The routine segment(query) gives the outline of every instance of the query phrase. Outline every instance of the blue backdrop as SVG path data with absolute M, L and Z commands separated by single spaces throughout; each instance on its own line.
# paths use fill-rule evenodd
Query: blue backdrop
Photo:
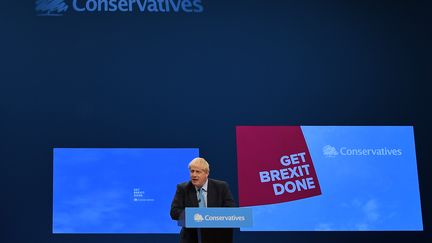
M 235 142 L 235 125 L 414 125 L 424 228 L 425 232 L 235 232 L 236 242 L 333 242 L 396 241 L 425 242 L 431 238 L 431 167 L 429 162 L 430 140 L 429 91 L 426 87 L 431 78 L 430 67 L 431 48 L 430 1 L 348 1 L 206 0 L 203 13 L 140 14 L 136 13 L 75 13 L 57 17 L 36 16 L 35 1 L 2 1 L 0 11 L 0 113 L 1 145 L 0 180 L 3 190 L 0 211 L 0 242 L 176 242 L 177 235 L 139 234 L 113 235 L 52 235 L 52 152 L 54 147 L 94 147 L 129 148 L 180 147 L 199 148 L 201 153 L 212 165 L 212 176 L 229 182 L 237 200 L 237 176 Z
M 314 197 L 284 203 L 252 207 L 253 211 L 254 223 L 253 227 L 246 227 L 241 230 L 250 231 L 371 231 L 423 230 L 414 140 L 412 127 L 406 126 L 302 126 L 302 130 L 316 171 L 322 194 Z M 333 147 L 333 154 L 323 150 L 327 147 Z M 273 183 L 285 183 L 277 181 Z

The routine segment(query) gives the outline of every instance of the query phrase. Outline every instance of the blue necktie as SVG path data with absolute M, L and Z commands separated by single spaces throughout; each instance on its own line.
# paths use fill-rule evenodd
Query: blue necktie
M 199 207 L 206 207 L 204 194 L 204 190 L 205 189 L 201 188 L 199 190 L 199 197 L 198 195 L 199 201 Z
M 206 207 L 205 203 L 204 190 L 205 189 L 201 188 L 197 191 L 199 192 L 198 197 L 199 207 Z M 199 228 L 197 229 L 198 237 L 198 242 L 201 243 L 202 243 L 202 241 L 201 236 L 202 238 L 201 229 Z

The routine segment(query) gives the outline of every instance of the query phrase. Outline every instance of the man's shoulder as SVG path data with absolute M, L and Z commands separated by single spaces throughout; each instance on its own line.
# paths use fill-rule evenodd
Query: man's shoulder
M 226 186 L 229 184 L 225 181 L 213 179 L 209 179 L 211 178 L 207 179 L 210 181 L 208 182 L 218 186 Z
M 193 186 L 191 182 L 190 181 L 186 181 L 186 182 L 179 183 L 177 186 L 181 188 L 185 188 L 183 189 L 189 188 Z

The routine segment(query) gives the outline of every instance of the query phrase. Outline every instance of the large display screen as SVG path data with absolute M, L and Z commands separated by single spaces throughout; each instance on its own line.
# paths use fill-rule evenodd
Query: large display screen
M 179 233 L 177 222 L 172 220 L 169 215 L 171 202 L 175 193 L 176 184 L 189 180 L 188 163 L 200 154 L 197 148 L 174 149 L 170 148 L 146 149 L 115 149 L 83 148 L 54 148 L 53 213 L 53 233 Z
M 390 231 L 423 230 L 413 127 L 409 126 L 238 126 L 237 131 L 239 191 L 240 206 L 253 207 L 254 227 L 240 229 L 246 231 Z

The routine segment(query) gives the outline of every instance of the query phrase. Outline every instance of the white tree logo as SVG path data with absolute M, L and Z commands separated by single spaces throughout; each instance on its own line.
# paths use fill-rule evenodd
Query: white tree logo
M 335 147 L 334 147 L 330 145 L 325 145 L 327 146 L 324 146 L 322 150 L 323 150 L 324 157 L 325 156 L 331 158 L 332 158 L 338 155 L 338 153 Z
M 197 213 L 194 215 L 194 220 L 197 222 L 202 222 L 204 220 L 203 216 Z
M 38 15 L 43 16 L 62 16 L 64 12 L 68 9 L 68 5 L 63 1 L 65 0 L 37 0 L 35 9 L 38 13 Z

